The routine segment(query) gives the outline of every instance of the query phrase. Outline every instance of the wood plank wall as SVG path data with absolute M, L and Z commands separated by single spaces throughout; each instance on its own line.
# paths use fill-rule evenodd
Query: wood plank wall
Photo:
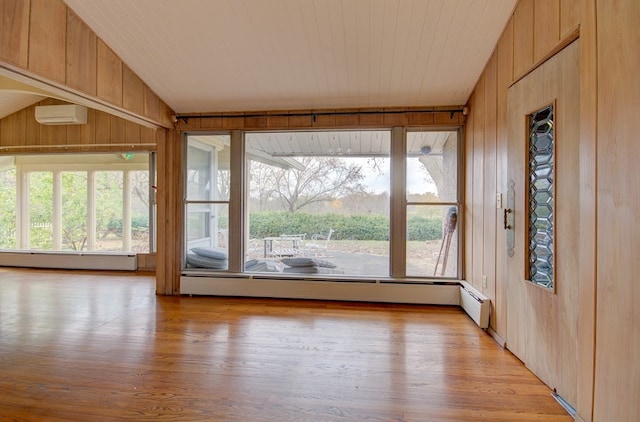
M 507 199 L 507 91 L 512 84 L 526 75 L 577 36 L 581 14 L 581 0 L 520 0 L 495 49 L 478 81 L 468 102 L 470 112 L 465 131 L 465 170 L 466 174 L 464 214 L 465 228 L 465 279 L 492 299 L 490 326 L 492 333 L 498 342 L 508 344 L 506 302 L 507 277 L 506 264 L 506 233 L 502 226 L 502 215 Z M 502 208 L 497 207 L 497 194 L 501 195 Z M 591 404 L 587 403 L 585 408 L 590 408 Z
M 640 42 L 640 1 L 631 0 L 520 0 L 468 102 L 470 110 L 466 132 L 465 222 L 466 226 L 465 260 L 467 280 L 492 298 L 491 330 L 499 341 L 506 335 L 506 257 L 504 233 L 500 214 L 495 215 L 495 193 L 506 195 L 507 141 L 506 99 L 508 87 L 564 46 L 579 27 L 580 47 L 580 137 L 579 170 L 575 184 L 580 196 L 579 224 L 581 241 L 577 251 L 579 293 L 575 303 L 578 308 L 578 374 L 577 421 L 636 420 L 640 414 L 640 368 L 635 357 L 640 353 L 640 296 L 634 275 L 640 272 L 640 180 L 636 157 L 640 156 L 640 145 L 635 140 L 640 129 L 640 122 L 632 114 L 640 108 L 640 83 L 635 75 L 640 64 L 637 46 Z M 483 289 L 482 275 L 487 275 L 488 285 Z
M 0 0 L 0 63 L 5 62 L 13 68 L 21 69 L 42 80 L 60 87 L 68 87 L 83 95 L 119 110 L 123 110 L 145 118 L 152 123 L 169 128 L 173 127 L 172 110 L 139 78 L 122 61 L 79 17 L 60 0 Z
M 596 12 L 597 22 L 597 138 L 596 146 L 597 168 L 597 269 L 595 373 L 595 397 L 593 421 L 628 421 L 640 419 L 640 323 L 640 284 L 637 278 L 640 271 L 640 172 L 638 162 L 640 147 L 638 140 L 640 124 L 637 114 L 640 109 L 640 82 L 637 75 L 640 65 L 640 2 L 636 0 L 598 0 Z
M 64 101 L 48 98 L 4 118 L 0 120 L 0 154 L 63 152 L 85 152 L 130 151 L 155 151 L 157 142 L 163 139 L 166 131 L 162 129 L 152 129 L 103 112 L 91 109 L 87 109 L 87 125 L 42 125 L 35 121 L 35 106 L 44 105 L 69 104 Z
M 570 1 L 546 0 L 520 0 L 499 41 L 476 85 L 468 103 L 470 112 L 466 126 L 465 189 L 465 208 L 466 240 L 465 247 L 466 279 L 492 299 L 491 328 L 502 338 L 506 333 L 504 286 L 506 260 L 505 234 L 501 225 L 502 209 L 496 208 L 496 194 L 502 194 L 503 204 L 506 200 L 507 133 L 506 102 L 508 87 L 531 70 L 566 40 L 560 36 L 575 38 L 578 28 L 579 0 Z M 487 280 L 483 287 L 483 275 Z
M 166 138 L 158 143 L 157 203 L 157 228 L 156 281 L 156 293 L 163 295 L 180 295 L 180 274 L 182 254 L 183 219 L 182 172 L 183 151 L 180 132 L 171 131 Z

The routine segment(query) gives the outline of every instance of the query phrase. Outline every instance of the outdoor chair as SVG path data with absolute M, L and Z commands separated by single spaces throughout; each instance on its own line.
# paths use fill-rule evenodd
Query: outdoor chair
M 326 236 L 318 233 L 311 235 L 311 242 L 305 243 L 305 250 L 312 252 L 323 251 L 327 251 L 331 237 L 334 231 L 331 227 Z

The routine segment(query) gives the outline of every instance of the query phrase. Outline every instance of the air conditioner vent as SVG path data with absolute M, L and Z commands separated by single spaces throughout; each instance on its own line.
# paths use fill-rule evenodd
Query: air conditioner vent
M 45 125 L 62 125 L 85 124 L 87 123 L 87 107 L 71 104 L 69 105 L 60 105 L 40 106 L 36 106 L 35 111 L 35 118 L 38 123 Z

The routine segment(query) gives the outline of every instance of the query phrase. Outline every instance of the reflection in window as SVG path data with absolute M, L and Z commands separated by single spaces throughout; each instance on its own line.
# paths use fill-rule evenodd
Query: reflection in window
M 529 221 L 529 280 L 537 284 L 550 289 L 554 287 L 553 270 L 553 258 L 554 250 L 553 246 L 554 196 L 554 113 L 553 104 L 536 112 L 529 116 Z

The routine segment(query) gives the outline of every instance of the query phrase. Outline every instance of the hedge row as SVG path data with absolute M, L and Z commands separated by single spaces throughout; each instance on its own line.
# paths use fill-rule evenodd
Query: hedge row
M 250 237 L 257 238 L 276 236 L 283 234 L 306 234 L 308 239 L 314 234 L 328 235 L 329 228 L 333 228 L 334 232 L 331 238 L 337 240 L 389 240 L 389 219 L 379 215 L 352 215 L 348 216 L 332 214 L 316 214 L 277 212 L 264 212 L 250 214 Z M 416 240 L 421 241 L 442 239 L 442 218 L 413 217 L 408 220 L 408 240 Z

